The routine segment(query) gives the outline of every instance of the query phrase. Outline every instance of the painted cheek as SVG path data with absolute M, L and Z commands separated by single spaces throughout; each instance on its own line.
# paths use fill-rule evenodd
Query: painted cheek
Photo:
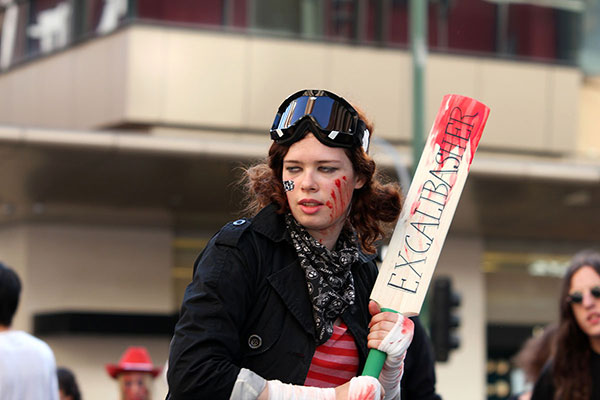
M 330 216 L 330 220 L 332 221 L 339 217 L 342 213 L 343 209 L 343 199 L 336 193 L 336 189 L 332 189 L 330 195 L 332 200 L 327 202 L 327 204 L 331 204 L 330 211 L 331 209 Z M 337 187 L 337 191 L 341 194 L 339 187 L 339 180 L 336 180 L 335 183 Z
M 335 187 L 331 191 L 330 195 L 332 200 L 331 203 L 332 205 L 330 215 L 331 222 L 345 213 L 346 206 L 351 198 L 352 194 L 349 189 L 347 179 L 344 175 L 341 180 L 336 178 L 333 183 Z
M 326 202 L 326 206 L 330 209 L 330 215 L 329 213 L 330 221 L 332 221 L 335 219 L 335 215 L 337 214 L 337 197 L 334 190 L 332 190 L 330 194 L 330 196 L 332 200 Z
M 344 212 L 351 199 L 353 190 L 349 185 L 346 176 L 343 176 L 342 179 L 343 181 L 336 180 L 336 185 L 339 191 L 340 203 L 341 208 Z

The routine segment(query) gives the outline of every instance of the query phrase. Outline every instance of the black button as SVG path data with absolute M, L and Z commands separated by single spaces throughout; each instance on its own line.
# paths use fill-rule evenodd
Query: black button
M 255 334 L 253 334 L 249 337 L 248 342 L 248 344 L 251 349 L 258 349 L 262 344 L 262 338 L 259 336 Z

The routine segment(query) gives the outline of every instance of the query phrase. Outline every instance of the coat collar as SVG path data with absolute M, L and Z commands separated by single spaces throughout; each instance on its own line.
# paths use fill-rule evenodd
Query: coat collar
M 253 219 L 254 229 L 268 238 L 275 242 L 280 242 L 286 240 L 290 240 L 289 235 L 287 232 L 284 217 L 284 215 L 277 213 L 277 206 L 274 204 L 270 204 L 262 209 Z M 359 262 L 366 263 L 376 258 L 376 254 L 366 254 L 360 248 L 359 253 Z
M 285 225 L 284 216 L 276 213 L 277 207 L 273 203 L 260 211 L 252 220 L 253 229 L 260 234 L 275 242 L 289 242 L 289 256 L 287 265 L 269 275 L 267 279 L 270 284 L 284 303 L 286 307 L 306 332 L 314 338 L 316 337 L 314 318 L 312 312 L 311 301 L 308 294 L 305 277 L 292 244 Z M 358 310 L 356 304 L 345 311 L 342 317 L 354 334 L 362 334 L 366 336 L 366 332 L 359 331 L 354 327 L 361 326 L 359 321 L 363 312 Z M 357 268 L 366 268 L 366 264 L 375 258 L 376 254 L 366 254 L 360 251 L 358 262 L 352 267 L 356 286 L 356 279 L 359 275 Z
M 251 220 L 255 231 L 265 236 L 275 242 L 280 242 L 285 240 L 290 237 L 287 233 L 284 217 L 284 215 L 277 213 L 277 207 L 275 204 L 271 204 L 260 210 L 260 212 Z

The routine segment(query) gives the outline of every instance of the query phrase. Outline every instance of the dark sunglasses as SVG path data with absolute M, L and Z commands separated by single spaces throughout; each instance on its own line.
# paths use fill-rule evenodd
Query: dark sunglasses
M 577 291 L 577 292 L 570 293 L 567 297 L 567 302 L 570 304 L 581 304 L 583 301 L 583 295 L 582 293 Z M 595 286 L 590 289 L 590 292 L 595 299 L 599 299 L 600 297 L 600 286 Z
M 306 129 L 298 129 L 304 126 L 301 122 L 308 121 L 316 128 L 316 132 L 311 132 L 324 144 L 328 146 L 349 148 L 360 145 L 367 153 L 369 145 L 370 134 L 364 122 L 359 117 L 357 112 L 347 101 L 331 92 L 323 90 L 302 90 L 288 97 L 280 106 L 270 130 L 271 138 L 276 142 L 282 144 L 290 144 L 300 139 L 306 133 Z

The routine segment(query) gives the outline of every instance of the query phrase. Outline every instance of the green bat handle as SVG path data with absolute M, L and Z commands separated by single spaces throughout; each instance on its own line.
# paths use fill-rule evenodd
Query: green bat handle
M 377 379 L 379 376 L 384 364 L 387 354 L 379 350 L 374 349 L 370 349 L 365 365 L 362 375 L 365 376 L 371 376 Z M 381 311 L 392 312 L 398 312 L 388 308 L 382 308 Z

